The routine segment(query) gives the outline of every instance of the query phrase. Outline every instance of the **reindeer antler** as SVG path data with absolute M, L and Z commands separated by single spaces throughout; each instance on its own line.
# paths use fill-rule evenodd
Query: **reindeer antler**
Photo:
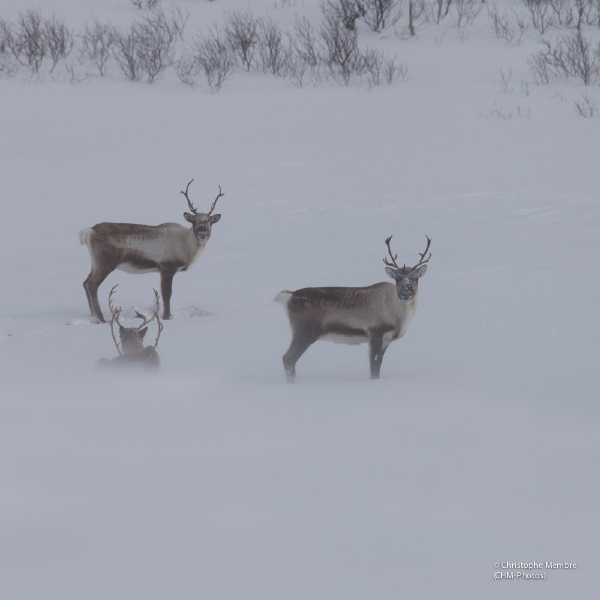
M 149 319 L 137 311 L 136 310 L 135 317 L 143 320 L 142 324 L 135 329 L 139 330 L 149 323 L 156 319 L 158 328 L 158 334 L 155 341 L 154 348 L 156 348 L 162 331 L 164 326 L 160 320 L 159 314 L 160 306 L 160 297 L 157 291 L 154 289 L 155 300 L 156 304 L 156 309 L 153 314 Z
M 209 212 L 208 215 L 211 215 L 214 209 L 219 198 L 225 195 L 221 190 L 221 186 L 219 186 L 219 193 L 212 204 Z
M 185 191 L 181 191 L 180 193 L 185 197 L 188 203 L 189 207 L 193 214 L 197 214 L 197 210 L 193 205 L 189 198 L 188 193 L 189 187 L 194 180 L 193 178 L 187 185 Z
M 423 253 L 419 253 L 421 258 L 419 263 L 413 267 L 413 269 L 418 267 L 426 263 L 430 260 L 431 256 L 431 252 L 425 261 L 424 258 L 428 251 L 431 243 L 431 239 L 427 236 L 426 235 L 427 241 L 427 245 L 425 250 Z
M 392 261 L 391 263 L 384 257 L 383 261 L 387 266 L 394 267 L 398 269 L 401 269 L 396 261 L 397 255 L 393 255 L 390 244 L 391 240 L 393 236 L 391 236 L 385 240 Z M 431 243 L 431 239 L 426 235 L 427 241 L 427 245 L 425 250 L 423 253 L 419 253 L 420 257 L 420 261 L 414 266 L 410 269 L 415 269 L 420 266 L 428 262 L 431 257 L 431 252 L 426 260 L 425 257 L 429 249 Z M 406 264 L 401 268 L 406 269 Z
M 185 191 L 180 192 L 186 199 L 188 203 L 190 209 L 195 216 L 197 213 L 197 209 L 193 205 L 188 195 L 189 187 L 194 180 L 193 178 L 187 185 Z M 222 191 L 219 185 L 219 192 L 217 196 L 211 206 L 210 210 L 207 214 L 210 216 L 215 208 L 219 198 L 225 195 Z
M 112 304 L 112 298 L 118 285 L 117 283 L 110 291 L 109 296 L 108 302 L 112 317 L 110 322 L 111 332 L 112 337 L 120 356 L 122 352 L 118 343 L 115 336 L 114 331 L 113 325 L 115 321 L 120 326 L 122 326 L 118 320 L 118 317 L 122 311 L 121 307 L 115 309 Z
M 397 255 L 393 255 L 390 243 L 393 236 L 389 236 L 385 241 L 386 245 L 387 245 L 389 254 L 393 262 L 389 262 L 385 257 L 383 261 L 385 265 L 399 269 L 400 269 L 399 265 L 396 263 Z
M 158 344 L 159 339 L 163 329 L 163 324 L 160 320 L 160 318 L 158 314 L 158 311 L 160 307 L 159 298 L 158 292 L 154 289 L 155 298 L 157 306 L 156 317 L 158 327 L 158 331 L 154 346 L 154 348 L 156 348 Z

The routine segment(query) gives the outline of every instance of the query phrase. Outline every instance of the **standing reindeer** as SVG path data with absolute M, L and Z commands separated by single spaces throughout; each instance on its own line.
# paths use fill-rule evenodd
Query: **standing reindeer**
M 123 312 L 121 308 L 114 309 L 112 299 L 117 286 L 115 285 L 111 290 L 109 296 L 109 306 L 112 317 L 110 324 L 112 337 L 118 352 L 119 356 L 111 360 L 102 358 L 97 361 L 96 367 L 140 367 L 157 371 L 160 367 L 160 360 L 156 349 L 163 327 L 158 314 L 160 306 L 158 293 L 154 289 L 156 305 L 156 309 L 150 319 L 136 311 L 136 317 L 143 321 L 138 327 L 126 328 L 119 321 L 119 315 Z M 154 346 L 148 346 L 144 347 L 143 340 L 148 330 L 147 325 L 156 318 L 158 331 Z M 113 326 L 115 322 L 119 325 L 120 345 L 116 339 Z
M 171 319 L 170 303 L 173 277 L 178 271 L 186 271 L 201 255 L 211 234 L 212 226 L 220 220 L 221 214 L 211 215 L 219 198 L 224 195 L 219 185 L 219 192 L 208 213 L 198 213 L 189 198 L 188 192 L 192 179 L 182 193 L 186 199 L 192 214 L 185 212 L 183 217 L 193 225 L 189 228 L 170 222 L 155 226 L 124 223 L 100 223 L 90 228 L 80 231 L 80 243 L 88 247 L 92 261 L 91 272 L 83 284 L 92 316 L 100 323 L 105 322 L 98 300 L 98 288 L 108 275 L 116 268 L 131 273 L 159 272 L 161 276 L 161 291 L 163 299 L 163 319 Z
M 291 345 L 282 359 L 288 383 L 294 383 L 296 375 L 295 364 L 309 346 L 320 339 L 349 344 L 369 343 L 371 379 L 378 379 L 384 354 L 390 343 L 404 335 L 416 311 L 419 278 L 425 274 L 432 253 L 425 259 L 432 239 L 427 237 L 427 248 L 420 255 L 420 261 L 414 267 L 400 266 L 396 263 L 397 255 L 391 254 L 391 236 L 385 240 L 391 260 L 383 259 L 388 276 L 395 280 L 395 284 L 382 282 L 366 287 L 339 287 L 305 288 L 293 292 L 286 290 L 279 293 L 273 300 L 285 305 L 293 336 Z

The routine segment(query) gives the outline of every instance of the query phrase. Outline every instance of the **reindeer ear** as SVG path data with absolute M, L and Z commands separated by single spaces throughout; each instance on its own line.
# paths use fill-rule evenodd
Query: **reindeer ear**
M 142 339 L 143 340 L 148 330 L 148 327 L 145 327 L 145 328 L 139 331 L 140 339 Z
M 119 326 L 119 332 L 121 337 L 125 336 L 126 330 L 123 326 Z
M 218 222 L 221 218 L 221 214 L 216 214 L 211 217 L 211 224 L 214 224 Z
M 398 272 L 397 270 L 391 267 L 386 267 L 385 270 L 389 277 L 393 279 L 395 279 Z
M 419 278 L 423 276 L 427 270 L 427 266 L 429 265 L 424 264 L 426 265 L 423 265 L 417 269 L 417 274 Z
M 187 212 L 186 212 L 182 214 L 186 220 L 191 223 L 194 223 L 194 216 L 191 214 Z

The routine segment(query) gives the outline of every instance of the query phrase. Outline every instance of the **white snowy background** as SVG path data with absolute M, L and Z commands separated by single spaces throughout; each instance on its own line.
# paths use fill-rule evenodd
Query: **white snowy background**
M 492 34 L 485 11 L 462 33 L 448 21 L 427 26 L 410 40 L 399 34 L 400 25 L 379 34 L 359 24 L 360 41 L 396 55 L 409 68 L 410 79 L 370 89 L 326 83 L 300 88 L 272 75 L 237 70 L 216 94 L 200 80 L 194 89 L 181 83 L 172 70 L 154 84 L 128 81 L 112 63 L 109 75 L 74 83 L 45 69 L 35 78 L 23 67 L 14 77 L 0 76 L 0 396 L 0 597 L 4 600 L 322 599 L 463 598 L 597 598 L 599 586 L 599 336 L 600 119 L 578 117 L 572 103 L 584 94 L 600 104 L 600 88 L 572 80 L 536 86 L 526 61 L 539 47 L 539 34 L 531 27 L 520 45 L 509 46 Z M 225 194 L 217 207 L 222 216 L 199 262 L 174 278 L 173 320 L 166 322 L 158 349 L 164 367 L 158 376 L 106 377 L 93 371 L 97 358 L 117 355 L 107 326 L 92 323 L 82 285 L 91 265 L 87 248 L 79 246 L 78 231 L 99 222 L 182 223 L 186 202 L 178 192 L 194 177 L 189 195 L 200 210 L 207 210 L 221 185 Z M 390 234 L 400 261 L 415 264 L 429 234 L 433 256 L 420 286 L 419 308 L 406 336 L 388 348 L 379 381 L 368 381 L 367 348 L 317 343 L 298 361 L 298 385 L 286 385 L 280 359 L 292 338 L 283 309 L 271 299 L 281 290 L 312 286 L 360 286 L 386 280 L 382 260 Z M 222 20 L 227 10 L 248 7 L 290 28 L 296 15 L 320 22 L 317 0 L 179 1 L 191 13 L 185 35 L 191 38 L 201 25 Z M 127 0 L 47 0 L 30 6 L 18 0 L 3 0 L 0 18 L 15 21 L 19 11 L 38 6 L 79 28 L 90 17 L 127 25 L 140 12 Z M 117 303 L 129 311 L 150 306 L 159 275 L 134 276 L 115 271 L 99 289 L 106 316 L 108 289 L 118 282 Z M 494 561 L 576 561 L 575 571 L 547 571 L 546 581 L 493 581 Z M 512 75 L 512 94 L 502 84 L 499 68 Z

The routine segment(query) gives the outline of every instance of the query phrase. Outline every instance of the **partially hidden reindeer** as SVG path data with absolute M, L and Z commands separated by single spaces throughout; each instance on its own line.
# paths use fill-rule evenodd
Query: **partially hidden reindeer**
M 119 356 L 111 360 L 101 358 L 96 363 L 96 368 L 113 367 L 122 367 L 129 368 L 134 367 L 157 371 L 160 367 L 160 359 L 156 350 L 163 327 L 158 314 L 160 309 L 159 294 L 154 290 L 156 306 L 154 313 L 149 319 L 137 311 L 135 316 L 143 322 L 137 327 L 124 327 L 118 320 L 123 309 L 113 307 L 112 300 L 117 284 L 111 290 L 109 296 L 109 306 L 112 317 L 110 324 L 112 337 L 118 352 Z M 148 330 L 148 324 L 156 319 L 158 331 L 154 345 L 144 347 L 143 340 Z M 119 327 L 120 345 L 117 341 L 114 331 L 115 322 Z
M 427 236 L 427 248 L 420 255 L 420 260 L 414 267 L 400 266 L 396 263 L 397 255 L 393 255 L 390 245 L 391 236 L 385 240 L 391 260 L 383 259 L 388 276 L 395 280 L 395 284 L 382 282 L 366 287 L 336 287 L 304 288 L 293 292 L 286 290 L 279 293 L 273 300 L 285 305 L 293 336 L 290 347 L 282 358 L 288 383 L 294 383 L 296 375 L 295 364 L 309 346 L 320 339 L 349 344 L 369 343 L 371 379 L 378 379 L 384 354 L 390 343 L 404 335 L 416 311 L 419 278 L 425 274 L 432 253 L 425 259 L 432 240 Z
M 183 217 L 192 224 L 191 228 L 170 222 L 155 226 L 137 224 L 104 222 L 80 231 L 80 243 L 88 247 L 92 262 L 91 272 L 83 284 L 91 313 L 100 324 L 105 322 L 98 300 L 98 288 L 108 275 L 116 269 L 132 273 L 160 272 L 161 278 L 161 292 L 163 300 L 163 319 L 171 319 L 170 303 L 172 292 L 172 279 L 177 272 L 189 269 L 202 253 L 211 234 L 213 225 L 220 220 L 221 215 L 212 213 L 220 197 L 224 196 L 219 185 L 219 192 L 208 213 L 199 213 L 190 200 L 188 191 L 193 179 L 187 184 L 186 190 L 180 192 L 186 199 L 192 214 L 185 212 Z

